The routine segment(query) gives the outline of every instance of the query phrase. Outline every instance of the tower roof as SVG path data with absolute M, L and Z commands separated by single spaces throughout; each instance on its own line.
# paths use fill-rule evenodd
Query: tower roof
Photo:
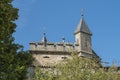
M 92 34 L 85 21 L 83 17 L 83 14 L 82 17 L 74 33 L 75 34 L 80 33 L 78 32 L 82 32 L 92 35 Z

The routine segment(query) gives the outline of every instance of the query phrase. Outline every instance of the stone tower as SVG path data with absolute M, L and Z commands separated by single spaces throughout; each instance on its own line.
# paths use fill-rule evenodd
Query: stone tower
M 74 33 L 75 37 L 75 45 L 76 43 L 79 47 L 78 51 L 80 56 L 85 56 L 92 57 L 90 56 L 92 53 L 92 49 L 91 38 L 92 34 L 86 23 L 84 19 L 84 17 L 82 14 L 81 19 Z

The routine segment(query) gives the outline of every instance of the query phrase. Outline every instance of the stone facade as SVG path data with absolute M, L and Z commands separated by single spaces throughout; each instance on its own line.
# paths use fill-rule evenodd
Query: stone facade
M 76 51 L 78 54 L 78 56 L 82 56 L 92 58 L 97 57 L 99 58 L 99 56 L 97 56 L 97 54 L 92 50 L 92 46 L 91 39 L 92 34 L 87 25 L 83 17 L 83 15 L 74 33 L 75 37 L 75 42 L 73 43 L 67 42 L 66 43 L 64 38 L 63 37 L 62 42 L 52 43 L 53 42 L 48 42 L 46 37 L 45 32 L 41 41 L 42 42 L 37 43 L 33 42 L 30 43 L 30 51 L 35 59 L 37 64 L 40 66 L 53 66 L 57 64 L 67 58 L 68 58 L 72 57 L 70 55 L 71 52 Z

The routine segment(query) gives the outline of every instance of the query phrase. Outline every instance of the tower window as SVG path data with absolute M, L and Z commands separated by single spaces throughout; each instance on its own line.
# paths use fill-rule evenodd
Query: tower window
M 79 39 L 78 40 L 77 38 L 76 43 L 79 44 Z
M 85 48 L 87 48 L 87 38 L 85 38 Z

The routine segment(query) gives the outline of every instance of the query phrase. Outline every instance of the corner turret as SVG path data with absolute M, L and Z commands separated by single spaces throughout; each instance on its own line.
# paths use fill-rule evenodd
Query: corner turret
M 88 27 L 84 19 L 84 15 L 82 13 L 81 18 L 81 19 L 74 33 L 75 37 L 75 44 L 78 44 L 79 45 L 78 48 L 79 46 L 78 51 L 80 54 L 80 56 L 84 56 L 92 54 L 92 48 L 91 39 L 92 33 Z

